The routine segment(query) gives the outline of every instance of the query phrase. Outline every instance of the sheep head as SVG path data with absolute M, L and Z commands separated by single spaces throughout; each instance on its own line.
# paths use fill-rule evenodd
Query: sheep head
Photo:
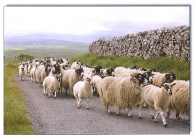
M 131 79 L 135 84 L 138 80 L 139 84 L 139 85 L 144 83 L 148 83 L 145 81 L 147 81 L 144 76 L 144 75 L 139 73 L 135 73 L 131 75 Z
M 153 75 L 151 71 L 148 71 L 143 74 L 144 76 L 148 81 L 148 82 L 152 84 L 153 82 L 153 80 L 152 80 L 154 73 Z
M 77 75 L 82 77 L 83 75 L 84 70 L 81 68 L 77 69 L 76 68 L 75 72 Z
M 164 92 L 166 92 L 170 95 L 172 95 L 172 86 L 173 86 L 177 83 L 165 83 L 161 85 L 161 86 L 165 88 L 166 91 Z
M 175 79 L 176 81 L 176 75 L 172 72 L 165 74 L 165 79 L 163 83 L 170 83 L 174 81 Z

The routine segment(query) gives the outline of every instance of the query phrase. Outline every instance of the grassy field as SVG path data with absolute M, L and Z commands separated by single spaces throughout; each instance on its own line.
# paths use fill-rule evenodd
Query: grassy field
M 88 51 L 89 44 L 85 44 L 81 43 L 82 44 L 77 43 L 79 44 L 71 44 L 55 46 L 4 46 L 4 52 L 5 60 L 8 61 L 12 61 L 18 56 L 21 54 L 33 55 L 36 58 L 52 57 L 61 58 L 69 58 L 69 59 L 75 56 L 81 55 L 87 53 Z
M 177 59 L 172 59 L 170 60 L 164 57 L 160 57 L 151 59 L 144 60 L 143 58 L 123 56 L 104 56 L 96 54 L 90 53 L 86 53 L 86 54 L 72 58 L 71 61 L 72 62 L 77 60 L 81 60 L 83 63 L 88 65 L 89 66 L 101 65 L 102 66 L 106 68 L 110 67 L 115 68 L 119 66 L 128 67 L 135 65 L 141 68 L 156 69 L 160 72 L 163 73 L 170 72 L 174 72 L 176 75 L 177 79 L 185 80 L 189 80 L 190 78 L 190 63 L 191 62 Z
M 6 66 L 4 66 L 4 134 L 9 134 L 13 135 L 18 134 L 34 134 L 34 131 L 29 117 L 27 113 L 28 111 L 28 110 L 24 103 L 24 98 L 22 94 L 21 95 L 20 90 L 15 84 L 15 76 L 18 72 L 18 65 L 14 65 L 16 64 L 12 62 L 6 62 Z

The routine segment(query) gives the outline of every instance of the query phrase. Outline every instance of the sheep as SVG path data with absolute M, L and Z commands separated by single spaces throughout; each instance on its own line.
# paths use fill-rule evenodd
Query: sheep
M 33 67 L 32 63 L 29 63 L 28 69 L 27 70 L 27 74 L 28 72 L 30 77 L 30 72 Z
M 38 65 L 36 65 L 31 69 L 30 74 L 32 83 L 33 81 L 33 79 L 34 77 L 36 82 L 35 73 L 35 72 L 38 67 Z
M 165 83 L 160 86 L 162 86 L 161 88 L 153 85 L 147 85 L 142 88 L 141 97 L 141 99 L 139 109 L 139 117 L 141 120 L 141 110 L 144 103 L 145 101 L 149 106 L 150 112 L 150 116 L 151 116 L 153 120 L 154 118 L 154 122 L 157 122 L 157 118 L 160 113 L 162 117 L 163 126 L 164 124 L 165 128 L 167 125 L 163 111 L 163 109 L 167 109 L 170 101 L 170 97 L 172 94 L 172 86 L 176 85 L 174 84 L 176 83 Z M 157 111 L 155 117 L 153 116 L 152 107 L 153 106 Z
M 42 81 L 43 82 L 46 76 L 48 76 L 49 73 L 51 69 L 49 64 L 44 64 L 46 65 L 39 65 L 37 69 L 36 68 L 35 73 L 36 80 L 40 85 Z
M 82 99 L 80 98 L 87 98 L 87 103 L 86 108 L 89 109 L 89 101 L 93 94 L 92 84 L 93 84 L 90 78 L 87 77 L 86 80 L 82 81 L 78 81 L 73 87 L 73 93 L 76 99 L 77 99 L 77 104 L 78 102 L 77 108 L 81 107 L 81 101 Z
M 143 75 L 139 73 L 134 73 L 136 74 L 132 74 L 129 78 L 111 77 L 111 76 L 103 78 L 99 83 L 98 86 L 98 90 L 101 100 L 103 106 L 106 106 L 108 114 L 109 112 L 110 114 L 109 106 L 113 106 L 117 107 L 117 114 L 119 114 L 120 110 L 120 109 L 124 109 L 126 106 L 128 109 L 128 116 L 132 117 L 132 116 L 130 111 L 140 102 L 141 98 L 141 91 L 142 87 L 141 84 L 149 82 L 144 78 L 144 76 Z
M 176 110 L 176 117 L 179 121 L 179 118 L 180 120 L 179 113 L 186 113 L 189 117 L 190 119 L 190 90 L 189 86 L 190 82 L 188 81 L 180 80 L 176 80 L 173 82 L 177 84 L 172 87 L 172 95 L 170 99 L 170 103 L 167 110 L 166 109 L 167 113 L 167 118 L 169 118 L 170 112 L 172 110 Z
M 176 81 L 176 76 L 173 72 L 167 73 L 162 73 L 164 74 L 157 72 L 153 72 L 154 76 L 153 77 L 153 85 L 160 87 L 162 87 L 160 86 L 164 83 L 172 83 L 175 79 Z
M 78 68 L 80 69 L 73 69 L 63 70 L 62 73 L 62 86 L 65 90 L 66 95 L 67 95 L 67 91 L 68 89 L 73 90 L 73 88 L 74 84 L 81 80 L 83 76 L 83 69 Z
M 49 76 L 45 77 L 44 82 L 43 80 L 43 85 L 44 95 L 47 94 L 48 94 L 48 95 L 50 99 L 50 95 L 52 91 L 54 94 L 54 98 L 56 98 L 57 93 L 60 88 L 60 84 L 61 74 L 60 74 L 53 76 Z M 48 93 L 49 90 L 49 95 Z
M 97 98 L 99 96 L 99 92 L 97 91 L 98 83 L 103 79 L 98 75 L 96 75 L 92 77 L 93 87 L 93 91 L 97 93 Z
M 21 61 L 19 68 L 19 75 L 21 79 L 21 81 L 24 81 L 25 77 L 27 73 L 26 66 L 25 68 L 25 63 L 22 63 Z

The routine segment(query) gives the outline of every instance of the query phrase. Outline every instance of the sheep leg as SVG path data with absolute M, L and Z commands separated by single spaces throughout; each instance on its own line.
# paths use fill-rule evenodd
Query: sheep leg
M 79 100 L 77 96 L 76 95 L 77 104 L 77 108 L 81 107 L 79 105 Z
M 154 119 L 153 111 L 151 106 L 149 106 L 150 114 L 151 118 Z
M 167 125 L 165 117 L 163 111 L 161 109 L 160 113 L 162 118 L 163 125 L 166 127 Z
M 132 117 L 131 112 L 131 108 L 128 108 L 128 116 L 131 117 Z
M 78 108 L 81 107 L 81 99 L 82 98 L 78 97 L 78 101 L 79 99 L 78 104 Z
M 179 120 L 180 120 L 179 113 L 178 109 L 177 111 L 176 109 L 176 119 Z
M 57 92 L 57 90 L 55 90 L 54 94 L 55 92 L 54 98 L 56 98 Z
M 109 106 L 108 104 L 107 107 L 107 112 L 110 113 Z
M 89 99 L 87 99 L 87 103 L 86 108 L 89 109 Z
M 155 116 L 154 120 L 155 124 L 157 122 L 157 118 L 159 114 L 158 110 Z
M 49 93 L 49 97 L 50 99 L 50 95 L 52 91 L 50 89 Z
M 46 93 L 46 88 L 44 88 L 44 96 Z
M 140 103 L 139 110 L 139 119 L 143 118 L 141 116 L 141 112 L 143 104 L 144 103 Z
M 115 114 L 120 115 L 120 107 L 117 108 L 117 113 Z
M 166 118 L 169 118 L 170 114 L 170 109 L 169 107 L 166 111 L 167 113 Z

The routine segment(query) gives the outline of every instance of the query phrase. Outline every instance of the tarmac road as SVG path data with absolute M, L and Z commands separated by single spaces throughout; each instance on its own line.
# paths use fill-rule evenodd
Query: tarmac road
M 190 134 L 190 124 L 187 123 L 188 116 L 180 114 L 181 120 L 175 120 L 175 112 L 171 113 L 170 119 L 167 119 L 167 127 L 163 127 L 161 116 L 158 116 L 158 122 L 154 123 L 150 117 L 148 108 L 143 108 L 142 113 L 142 119 L 139 119 L 138 114 L 138 107 L 134 108 L 132 112 L 132 118 L 127 116 L 127 110 L 122 110 L 120 115 L 116 115 L 114 108 L 111 108 L 111 113 L 106 113 L 106 108 L 102 106 L 100 98 L 93 95 L 90 101 L 90 109 L 85 108 L 86 103 L 86 99 L 82 99 L 81 108 L 77 109 L 77 105 L 76 100 L 73 95 L 69 89 L 67 96 L 64 92 L 59 95 L 58 94 L 56 100 L 53 96 L 49 97 L 43 95 L 43 87 L 36 83 L 31 81 L 29 76 L 26 76 L 24 81 L 20 81 L 19 75 L 16 75 L 16 84 L 20 89 L 25 98 L 25 102 L 28 108 L 30 117 L 36 134 L 41 135 L 45 134 L 48 135 L 52 135 L 56 134 L 61 135 L 119 135 L 154 134 Z

